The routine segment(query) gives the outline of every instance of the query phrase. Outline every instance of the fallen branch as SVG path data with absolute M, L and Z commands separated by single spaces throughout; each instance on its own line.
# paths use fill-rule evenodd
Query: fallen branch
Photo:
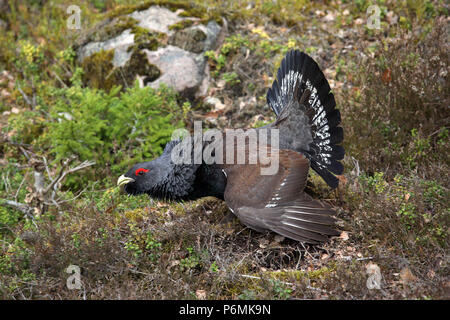
M 74 160 L 70 158 L 64 161 L 58 173 L 55 177 L 52 178 L 51 171 L 48 167 L 47 161 L 44 157 L 43 161 L 32 159 L 31 158 L 30 163 L 34 170 L 34 178 L 33 191 L 26 196 L 24 204 L 17 201 L 18 194 L 24 183 L 26 176 L 23 179 L 18 189 L 15 194 L 15 201 L 10 200 L 6 200 L 0 204 L 8 206 L 20 211 L 27 217 L 33 218 L 33 214 L 40 214 L 44 213 L 49 205 L 60 207 L 60 203 L 65 201 L 59 201 L 60 199 L 55 199 L 62 182 L 67 175 L 82 170 L 95 164 L 95 161 L 85 161 L 79 164 L 74 167 L 70 167 L 70 163 Z M 46 172 L 50 181 L 47 185 L 45 180 L 44 172 Z M 81 192 L 77 197 L 83 193 Z M 3 178 L 5 180 L 4 175 Z
M 7 200 L 3 200 L 3 202 L 0 202 L 0 205 L 5 205 L 13 208 L 20 211 L 25 215 L 28 217 L 29 217 L 33 218 L 33 214 L 32 214 L 34 210 L 30 207 L 25 204 L 20 203 L 15 201 Z
M 54 186 L 59 184 L 67 175 L 83 169 L 93 165 L 96 163 L 93 161 L 84 161 L 84 162 L 73 168 L 68 168 L 70 169 L 64 170 L 66 168 L 63 166 L 59 173 L 58 177 L 51 181 L 49 185 L 45 188 L 44 193 L 45 194 L 47 194 Z

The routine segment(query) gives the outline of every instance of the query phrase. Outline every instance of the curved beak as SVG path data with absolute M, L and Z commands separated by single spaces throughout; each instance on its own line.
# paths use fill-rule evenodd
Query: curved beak
M 132 178 L 126 177 L 123 175 L 122 175 L 118 178 L 117 185 L 118 186 L 120 186 L 136 181 Z

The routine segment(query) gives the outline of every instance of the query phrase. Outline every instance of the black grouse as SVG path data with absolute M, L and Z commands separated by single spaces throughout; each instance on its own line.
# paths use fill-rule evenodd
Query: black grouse
M 191 200 L 207 196 L 213 196 L 225 200 L 231 211 L 247 226 L 258 231 L 270 230 L 294 240 L 310 243 L 319 243 L 327 240 L 331 236 L 340 234 L 333 228 L 335 223 L 334 211 L 327 205 L 312 199 L 304 191 L 310 166 L 322 177 L 330 187 L 336 188 L 340 180 L 335 176 L 343 173 L 342 161 L 345 152 L 341 144 L 343 140 L 343 130 L 339 125 L 341 120 L 339 110 L 335 108 L 335 100 L 327 80 L 315 61 L 308 55 L 297 50 L 288 51 L 277 73 L 277 77 L 267 94 L 267 102 L 277 116 L 274 122 L 257 130 L 266 130 L 270 138 L 274 129 L 278 129 L 279 141 L 278 149 L 268 144 L 258 147 L 258 152 L 265 151 L 269 156 L 277 152 L 279 160 L 276 172 L 270 175 L 263 175 L 260 169 L 268 166 L 260 161 L 239 164 L 225 160 L 225 154 L 232 149 L 234 160 L 239 155 L 251 156 L 248 137 L 240 144 L 235 141 L 223 147 L 223 158 L 213 163 L 205 161 L 185 163 L 174 163 L 171 156 L 175 148 L 186 142 L 193 150 L 192 137 L 169 142 L 161 156 L 155 160 L 136 164 L 125 174 L 118 179 L 118 186 L 124 185 L 125 192 L 133 195 L 145 193 L 156 199 Z M 202 151 L 212 143 L 202 142 Z M 221 133 L 224 141 L 229 134 L 225 131 Z

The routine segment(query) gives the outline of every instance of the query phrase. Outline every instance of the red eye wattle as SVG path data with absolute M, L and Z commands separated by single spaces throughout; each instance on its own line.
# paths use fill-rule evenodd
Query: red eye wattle
M 149 171 L 148 169 L 140 168 L 136 170 L 135 173 L 136 176 L 141 175 Z

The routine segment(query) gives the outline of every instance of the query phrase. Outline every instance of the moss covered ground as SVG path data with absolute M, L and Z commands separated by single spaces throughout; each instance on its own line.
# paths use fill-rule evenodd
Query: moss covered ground
M 0 297 L 6 299 L 257 299 L 450 299 L 449 256 L 449 90 L 448 5 L 443 1 L 294 1 L 149 1 L 114 0 L 78 1 L 81 12 L 81 30 L 67 29 L 67 8 L 73 1 L 7 1 L 0 13 L 0 161 Z M 175 128 L 192 126 L 193 120 L 202 120 L 213 128 L 261 126 L 275 119 L 265 102 L 265 94 L 285 53 L 295 47 L 313 56 L 329 80 L 341 114 L 345 137 L 345 172 L 338 190 L 331 190 L 312 172 L 306 191 L 336 208 L 341 235 L 320 246 L 308 246 L 273 235 L 253 232 L 235 220 L 227 221 L 228 208 L 214 197 L 186 203 L 161 203 L 144 196 L 129 198 L 114 186 L 118 176 L 132 163 L 158 156 Z M 220 99 L 226 108 L 214 111 L 201 100 L 187 101 L 169 89 L 138 88 L 130 75 L 104 73 L 112 52 L 95 54 L 89 63 L 79 64 L 74 50 L 85 32 L 101 21 L 116 21 L 119 29 L 107 28 L 92 37 L 99 39 L 136 26 L 119 16 L 156 3 L 204 20 L 216 19 L 226 30 L 219 47 L 206 53 L 212 77 L 208 94 Z M 46 186 L 65 169 L 95 160 L 95 164 L 69 174 L 48 195 L 36 194 L 35 172 L 41 172 Z M 82 289 L 67 289 L 68 266 L 80 266 Z M 381 272 L 381 283 L 377 289 L 367 284 L 375 269 Z M 155 46 L 166 39 L 145 32 L 145 42 Z M 380 29 L 370 27 L 374 17 L 373 4 L 379 9 Z M 141 69 L 141 59 L 137 56 L 131 62 Z M 30 211 L 7 203 L 23 203 Z M 189 26 L 175 25 L 173 30 Z

